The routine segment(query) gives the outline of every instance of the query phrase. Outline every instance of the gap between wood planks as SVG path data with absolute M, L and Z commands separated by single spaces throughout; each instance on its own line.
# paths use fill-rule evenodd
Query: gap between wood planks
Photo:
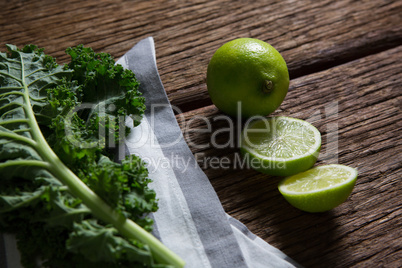
M 342 57 L 337 57 L 331 58 L 326 61 L 318 61 L 308 65 L 301 66 L 293 70 L 289 70 L 290 80 L 295 79 L 304 76 L 309 75 L 330 69 L 337 66 L 345 64 L 352 61 L 385 51 L 390 50 L 399 46 L 402 45 L 402 38 L 396 38 L 388 41 L 380 40 L 376 43 L 380 43 L 384 44 L 377 46 L 373 45 L 374 49 L 368 49 L 367 50 L 368 46 L 363 47 L 360 49 L 356 49 L 355 53 L 351 53 L 346 56 Z M 179 109 L 174 109 L 174 114 L 184 113 L 193 110 L 208 106 L 213 104 L 210 98 L 187 102 L 182 104 L 178 104 L 175 106 Z

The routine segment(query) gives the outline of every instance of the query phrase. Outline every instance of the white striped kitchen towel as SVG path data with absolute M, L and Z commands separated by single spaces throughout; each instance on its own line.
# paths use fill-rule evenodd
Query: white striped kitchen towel
M 142 40 L 121 58 L 117 63 L 133 71 L 140 82 L 140 90 L 146 99 L 147 110 L 141 124 L 132 130 L 120 154 L 137 154 L 148 163 L 149 176 L 153 181 L 150 187 L 155 189 L 159 202 L 159 210 L 152 215 L 155 223 L 153 234 L 173 251 L 185 260 L 187 268 L 244 268 L 301 267 L 278 249 L 270 245 L 249 231 L 243 224 L 226 214 L 208 178 L 198 165 L 195 158 L 186 143 L 165 92 L 157 70 L 154 42 L 152 36 Z M 20 268 L 19 257 L 14 238 L 9 235 L 0 235 L 0 267 L 11 268 Z M 127 119 L 127 126 L 131 124 Z
M 155 222 L 154 233 L 162 242 L 185 260 L 187 268 L 238 268 L 301 267 L 282 252 L 250 232 L 243 224 L 226 214 L 208 178 L 198 165 L 195 158 L 185 141 L 170 104 L 157 70 L 154 42 L 153 38 L 149 37 L 141 41 L 120 59 L 118 63 L 133 71 L 140 82 L 140 90 L 146 99 L 147 110 L 141 124 L 132 131 L 126 142 L 127 148 L 130 154 L 136 154 L 148 162 L 150 177 L 153 181 L 151 185 L 155 190 L 159 200 L 159 210 L 153 215 Z

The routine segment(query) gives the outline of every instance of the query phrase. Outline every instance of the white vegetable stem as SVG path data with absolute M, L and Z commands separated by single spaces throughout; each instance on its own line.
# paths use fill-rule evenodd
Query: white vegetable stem
M 84 183 L 67 167 L 66 167 L 50 147 L 43 135 L 35 118 L 30 102 L 29 90 L 23 75 L 21 82 L 24 88 L 24 98 L 27 105 L 24 106 L 33 138 L 35 142 L 31 144 L 38 152 L 44 161 L 48 163 L 47 170 L 63 183 L 75 197 L 81 199 L 84 204 L 91 210 L 94 216 L 107 223 L 111 223 L 119 232 L 123 236 L 129 239 L 136 239 L 149 246 L 153 255 L 159 262 L 171 265 L 179 268 L 184 267 L 185 263 L 181 258 L 169 249 L 151 234 L 131 220 L 124 217 L 124 216 L 113 209 L 105 202 Z M 21 56 L 22 66 L 22 74 L 24 74 L 24 63 Z
M 108 205 L 85 184 L 69 169 L 64 165 L 56 155 L 51 151 L 54 156 L 49 155 L 47 159 L 51 165 L 49 171 L 51 172 L 66 185 L 69 187 L 69 191 L 76 197 L 81 199 L 86 206 L 91 210 L 95 217 L 97 217 L 103 221 L 112 224 L 119 232 L 123 236 L 130 239 L 137 239 L 150 247 L 152 253 L 157 260 L 163 263 L 172 265 L 175 267 L 184 267 L 184 261 L 178 256 L 164 245 L 150 233 L 146 231 L 130 219 L 125 218 L 122 214 L 117 212 Z

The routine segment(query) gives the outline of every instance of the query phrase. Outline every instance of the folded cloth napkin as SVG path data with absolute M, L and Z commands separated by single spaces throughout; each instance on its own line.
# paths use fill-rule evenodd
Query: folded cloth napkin
M 195 158 L 186 143 L 175 117 L 157 70 L 154 43 L 152 36 L 141 41 L 116 62 L 124 67 L 132 70 L 140 82 L 140 90 L 146 99 L 147 109 L 140 125 L 131 131 L 125 142 L 125 147 L 120 149 L 120 158 L 127 154 L 137 154 L 148 164 L 149 176 L 153 181 L 150 185 L 156 192 L 159 202 L 159 210 L 152 215 L 155 223 L 153 234 L 169 248 L 185 260 L 187 268 L 236 268 L 301 267 L 282 252 L 250 232 L 243 224 L 226 214 L 214 190 L 207 177 L 198 165 Z M 3 234 L 0 238 L 0 267 L 15 268 L 20 267 L 18 253 L 13 236 Z M 132 125 L 131 119 L 127 119 L 127 126 Z
M 133 71 L 140 82 L 140 90 L 146 99 L 147 110 L 141 124 L 132 131 L 126 142 L 127 149 L 129 154 L 137 154 L 148 163 L 149 175 L 154 182 L 149 186 L 155 189 L 159 202 L 159 210 L 153 214 L 155 225 L 154 235 L 186 261 L 186 268 L 205 268 L 211 267 L 222 268 L 234 268 L 301 267 L 282 252 L 250 232 L 243 224 L 226 214 L 211 184 L 207 177 L 198 165 L 195 158 L 187 145 L 177 122 L 158 73 L 157 69 L 153 37 L 149 37 L 141 41 L 120 59 L 117 63 Z

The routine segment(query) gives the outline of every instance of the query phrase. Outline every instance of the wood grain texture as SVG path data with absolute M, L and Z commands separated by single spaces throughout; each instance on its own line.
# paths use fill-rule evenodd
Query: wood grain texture
M 121 56 L 140 40 L 151 35 L 155 40 L 158 68 L 168 96 L 172 103 L 184 112 L 177 111 L 177 118 L 187 142 L 211 181 L 226 211 L 244 223 L 255 233 L 307 267 L 400 267 L 402 259 L 401 185 L 402 133 L 401 116 L 402 98 L 402 1 L 362 0 L 315 1 L 311 0 L 230 1 L 226 0 L 200 1 L 76 0 L 66 1 L 40 0 L 17 0 L 13 1 L 0 1 L 0 45 L 2 52 L 6 43 L 21 45 L 33 43 L 46 48 L 46 52 L 57 57 L 60 62 L 68 61 L 64 49 L 81 43 L 100 51 L 109 52 L 117 58 Z M 254 37 L 269 42 L 281 52 L 287 62 L 292 80 L 288 96 L 276 113 L 309 120 L 323 133 L 323 147 L 318 164 L 339 162 L 358 168 L 360 173 L 354 192 L 347 202 L 327 213 L 307 214 L 294 209 L 283 200 L 276 188 L 279 178 L 268 177 L 252 170 L 230 165 L 236 157 L 237 123 L 227 119 L 212 105 L 207 93 L 205 79 L 207 65 L 215 50 L 225 42 L 238 37 Z M 228 159 L 229 165 L 225 168 L 211 168 L 218 159 Z M 226 130 L 232 122 L 235 130 L 231 137 Z M 202 133 L 207 127 L 210 123 L 210 131 Z
M 241 169 L 237 163 L 238 147 L 230 145 L 231 135 L 228 130 L 214 137 L 215 131 L 229 128 L 230 124 L 237 125 L 236 121 L 230 122 L 212 105 L 176 116 L 183 131 L 184 137 L 214 186 L 227 212 L 244 223 L 255 233 L 273 245 L 279 248 L 306 267 L 390 267 L 400 267 L 402 253 L 401 210 L 402 202 L 401 198 L 402 188 L 399 180 L 402 172 L 402 116 L 401 111 L 402 103 L 401 88 L 402 84 L 401 69 L 402 46 L 366 57 L 323 71 L 292 80 L 289 93 L 281 107 L 275 114 L 295 117 L 307 120 L 319 129 L 323 137 L 323 146 L 317 165 L 333 163 L 339 163 L 349 165 L 359 170 L 359 176 L 353 193 L 347 201 L 330 212 L 315 214 L 301 212 L 289 206 L 276 189 L 280 178 L 268 176 L 249 169 Z M 220 150 L 212 144 L 226 145 Z M 207 119 L 201 119 L 200 115 L 205 115 Z
M 67 59 L 64 53 L 65 48 L 82 43 L 92 47 L 96 50 L 112 53 L 115 57 L 120 57 L 138 41 L 147 36 L 154 36 L 156 43 L 158 65 L 161 77 L 172 103 L 180 107 L 183 111 L 210 104 L 204 81 L 207 65 L 214 51 L 225 42 L 238 37 L 253 37 L 269 42 L 281 52 L 288 64 L 291 77 L 296 77 L 313 72 L 379 51 L 390 48 L 402 43 L 402 1 L 359 1 L 347 0 L 333 1 L 329 0 L 321 1 L 255 1 L 245 3 L 241 1 L 119 1 L 61 1 L 43 0 L 41 1 L 1 1 L 0 6 L 1 13 L 0 22 L 2 31 L 1 44 L 14 43 L 18 45 L 33 43 L 46 48 L 47 52 L 57 57 L 62 61 Z

